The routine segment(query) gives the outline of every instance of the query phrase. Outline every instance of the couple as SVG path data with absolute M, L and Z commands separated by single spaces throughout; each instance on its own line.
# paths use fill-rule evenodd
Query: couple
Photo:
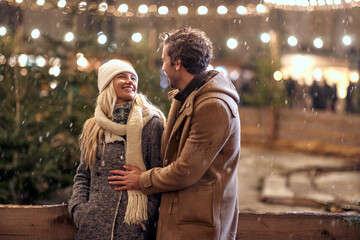
M 211 70 L 206 70 L 213 55 L 212 44 L 203 31 L 189 28 L 168 32 L 163 40 L 162 69 L 168 76 L 171 87 L 177 89 L 169 92 L 169 97 L 172 102 L 165 130 L 165 118 L 160 110 L 154 106 L 142 95 L 137 93 L 138 77 L 136 71 L 128 64 L 119 60 L 111 60 L 101 66 L 98 73 L 98 86 L 100 93 L 97 99 L 94 117 L 86 121 L 80 138 L 81 160 L 74 179 L 73 193 L 69 203 L 69 210 L 78 229 L 77 239 L 225 239 L 235 239 L 238 219 L 237 184 L 237 164 L 240 154 L 240 123 L 237 104 L 239 97 L 231 81 L 221 73 Z

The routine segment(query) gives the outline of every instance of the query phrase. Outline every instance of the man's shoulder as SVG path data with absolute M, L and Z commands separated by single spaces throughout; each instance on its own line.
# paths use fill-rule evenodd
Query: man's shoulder
M 195 103 L 195 106 L 199 106 L 199 107 L 207 105 L 213 105 L 218 107 L 214 108 L 216 107 L 213 108 L 214 110 L 219 107 L 222 107 L 231 112 L 231 113 L 234 117 L 237 116 L 238 112 L 238 106 L 234 99 L 230 96 L 222 92 L 210 92 L 202 95 L 198 97 Z

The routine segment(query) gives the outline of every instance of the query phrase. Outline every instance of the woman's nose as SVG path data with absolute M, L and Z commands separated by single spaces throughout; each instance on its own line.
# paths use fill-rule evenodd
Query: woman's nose
M 131 83 L 132 81 L 130 77 L 127 77 L 125 80 L 126 83 Z

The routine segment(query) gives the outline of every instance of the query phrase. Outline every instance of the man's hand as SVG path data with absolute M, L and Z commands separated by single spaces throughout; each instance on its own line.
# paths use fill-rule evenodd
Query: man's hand
M 140 189 L 139 184 L 139 178 L 143 171 L 136 167 L 123 165 L 126 171 L 118 170 L 113 170 L 109 171 L 110 174 L 114 174 L 113 175 L 108 177 L 109 184 L 113 186 L 118 186 L 113 189 L 116 191 L 129 190 L 138 190 Z

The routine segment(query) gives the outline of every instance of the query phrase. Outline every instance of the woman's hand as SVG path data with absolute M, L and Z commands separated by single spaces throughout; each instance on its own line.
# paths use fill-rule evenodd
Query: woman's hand
M 118 186 L 113 189 L 116 191 L 129 190 L 138 190 L 140 189 L 139 182 L 140 175 L 141 175 L 143 171 L 136 167 L 124 165 L 124 169 L 127 171 L 119 170 L 113 170 L 109 171 L 110 174 L 114 174 L 113 175 L 108 177 L 109 184 L 113 186 Z

